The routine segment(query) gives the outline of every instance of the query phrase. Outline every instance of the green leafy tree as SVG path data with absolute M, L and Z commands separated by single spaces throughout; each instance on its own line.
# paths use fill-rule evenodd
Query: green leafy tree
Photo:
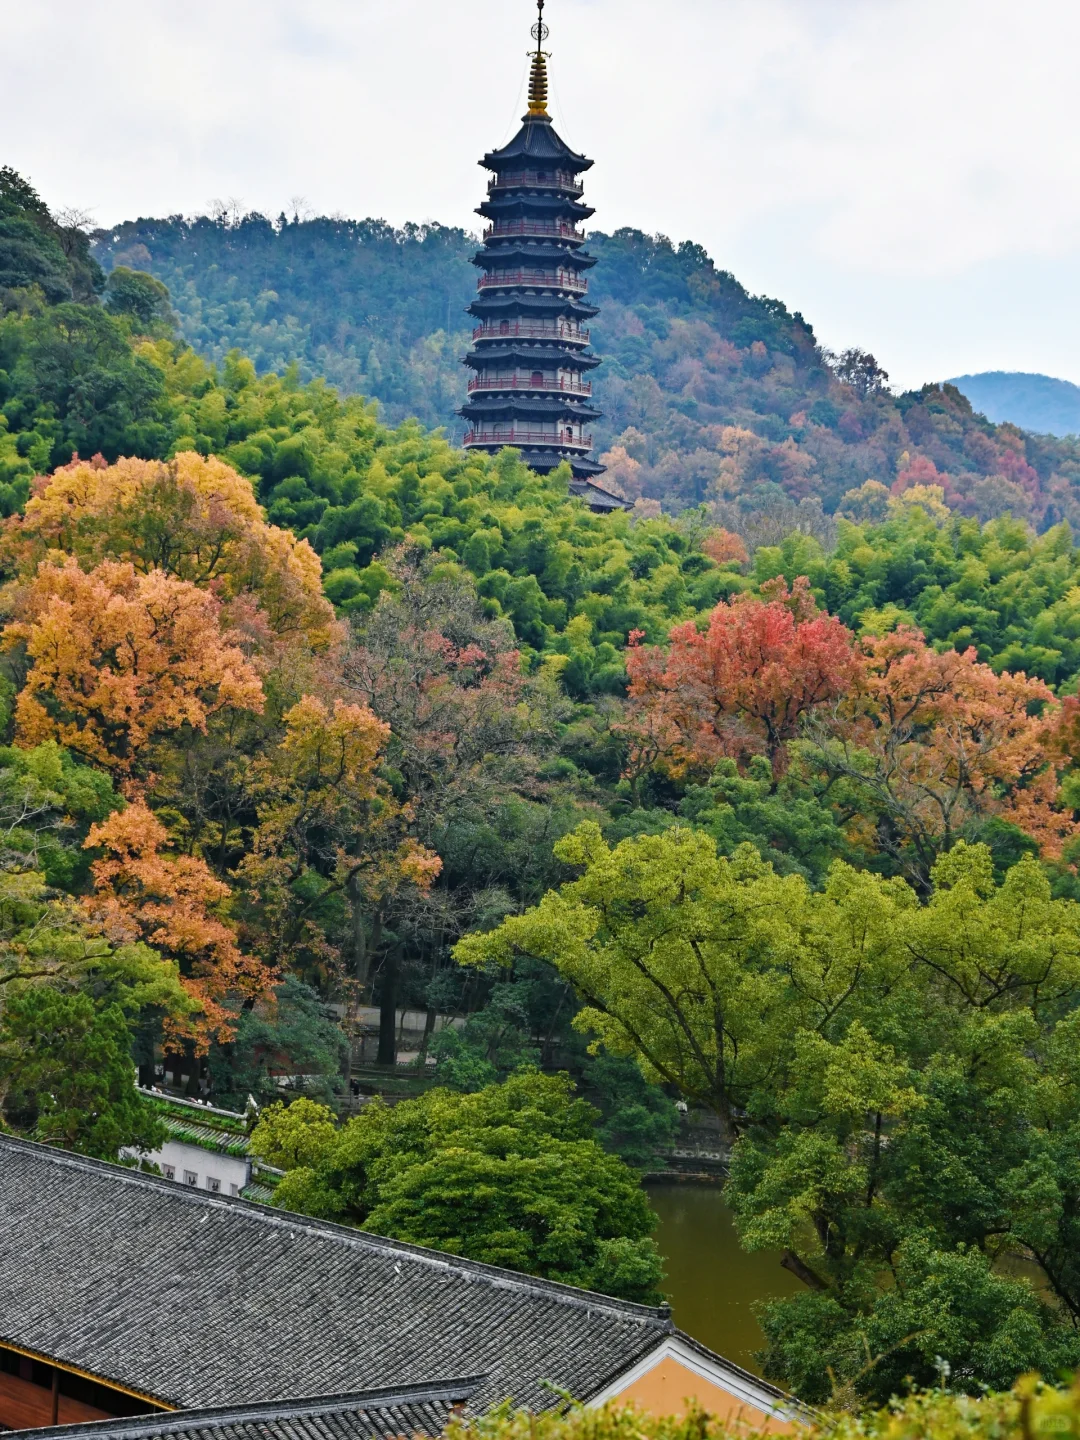
M 750 845 L 741 845 L 732 858 L 718 857 L 712 836 L 681 827 L 607 846 L 596 823 L 587 822 L 557 843 L 556 854 L 584 872 L 524 915 L 507 918 L 496 931 L 466 936 L 454 953 L 465 964 L 509 963 L 517 953 L 548 960 L 572 983 L 585 1003 L 574 1024 L 597 1034 L 612 1053 L 636 1054 L 649 1080 L 662 1081 L 715 1113 L 728 1141 L 736 1137 L 736 1116 L 776 1065 L 795 1024 L 820 1025 L 847 996 L 853 976 L 885 962 L 896 909 L 912 902 L 908 889 L 840 866 L 822 897 L 814 897 L 800 876 L 777 876 Z M 842 937 L 836 954 L 827 953 L 821 943 L 827 933 Z
M 656 1221 L 636 1177 L 619 1158 L 606 1153 L 595 1140 L 596 1111 L 573 1094 L 568 1078 L 527 1072 L 470 1095 L 438 1090 L 391 1107 L 376 1100 L 338 1131 L 331 1128 L 330 1111 L 306 1104 L 302 1115 L 293 1115 L 296 1106 L 267 1110 L 252 1136 L 253 1149 L 273 1162 L 303 1156 L 278 1187 L 274 1202 L 284 1207 L 353 1223 L 373 1232 L 631 1299 L 654 1301 L 662 1271 L 651 1231 Z
M 136 333 L 146 335 L 156 333 L 171 333 L 175 319 L 170 307 L 169 291 L 163 283 L 150 274 L 124 266 L 116 266 L 109 274 L 105 292 L 105 307 L 111 314 L 127 317 Z
M 128 1019 L 117 1003 L 98 1008 L 87 994 L 37 986 L 6 996 L 0 1022 L 0 1081 L 5 1086 L 4 1111 L 6 1118 L 45 1142 L 99 1158 L 115 1160 L 122 1148 L 152 1151 L 166 1139 L 164 1125 L 136 1090 Z

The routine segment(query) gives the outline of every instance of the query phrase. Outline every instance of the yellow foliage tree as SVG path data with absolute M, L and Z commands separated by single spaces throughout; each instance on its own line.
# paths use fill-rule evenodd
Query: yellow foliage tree
M 23 514 L 6 521 L 3 546 L 7 559 L 25 575 L 55 550 L 74 557 L 88 570 L 107 560 L 126 561 L 141 575 L 156 571 L 213 591 L 226 604 L 246 595 L 254 598 L 276 637 L 301 636 L 317 648 L 326 648 L 338 634 L 332 608 L 322 594 L 320 561 L 308 543 L 266 522 L 249 480 L 217 458 L 186 451 L 168 462 L 123 458 L 109 466 L 100 459 L 73 462 L 40 481 Z

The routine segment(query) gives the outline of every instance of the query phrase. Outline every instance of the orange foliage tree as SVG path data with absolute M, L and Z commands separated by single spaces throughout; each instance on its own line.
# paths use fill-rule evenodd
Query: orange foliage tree
M 654 762 L 676 774 L 692 768 L 712 766 L 719 757 L 765 751 L 778 774 L 786 767 L 786 743 L 796 736 L 801 718 L 810 710 L 845 693 L 862 669 L 851 632 L 839 621 L 818 611 L 805 577 L 798 578 L 790 592 L 782 581 L 772 582 L 764 597 L 738 596 L 716 607 L 704 632 L 691 620 L 672 629 L 669 648 L 640 646 L 640 633 L 633 634 L 626 664 L 629 675 L 631 768 Z
M 851 689 L 837 705 L 813 718 L 802 754 L 830 774 L 851 783 L 864 813 L 875 821 L 877 846 L 900 860 L 916 884 L 928 888 L 933 861 L 963 835 L 993 817 L 1014 823 L 1036 841 L 1044 858 L 1059 858 L 1066 843 L 1079 833 L 1071 807 L 1060 803 L 1060 781 L 1075 752 L 1071 742 L 1075 725 L 1071 706 L 1063 711 L 1044 682 L 1019 674 L 997 673 L 977 660 L 975 650 L 935 652 L 917 629 L 902 627 L 885 635 L 864 637 L 859 646 L 861 666 Z
M 241 651 L 222 630 L 219 601 L 193 584 L 155 570 L 140 575 L 132 564 L 106 560 L 88 573 L 71 557 L 64 563 L 44 562 L 20 596 L 20 618 L 5 628 L 7 642 L 23 641 L 30 670 L 16 705 L 16 743 L 30 747 L 52 738 L 76 754 L 118 774 L 130 774 L 143 748 L 155 737 L 186 725 L 202 731 L 209 717 L 227 706 L 260 712 L 264 698 L 259 677 Z
M 744 541 L 738 534 L 721 527 L 716 527 L 708 532 L 703 539 L 701 546 L 703 552 L 717 564 L 722 566 L 733 564 L 743 567 L 749 563 L 749 556 Z
M 245 595 L 255 600 L 274 636 L 298 636 L 322 649 L 338 635 L 332 608 L 322 593 L 320 561 L 308 543 L 266 522 L 249 480 L 217 458 L 186 451 L 167 462 L 125 458 L 110 466 L 100 459 L 73 462 L 40 481 L 22 516 L 11 517 L 4 526 L 3 555 L 20 573 L 27 574 L 53 551 L 75 556 L 86 570 L 107 560 L 128 561 L 140 575 L 156 571 L 213 591 L 226 605 Z
M 138 801 L 91 828 L 84 846 L 104 852 L 91 866 L 95 890 L 83 903 L 90 918 L 113 943 L 143 941 L 179 965 L 182 983 L 199 1007 L 196 1013 L 168 1023 L 166 1032 L 174 1044 L 192 1038 L 197 1052 L 205 1053 L 211 1039 L 230 1040 L 240 1005 L 267 995 L 278 977 L 273 969 L 239 949 L 234 932 L 220 916 L 231 892 L 228 886 L 215 878 L 200 858 L 168 853 L 168 832 L 146 805 Z

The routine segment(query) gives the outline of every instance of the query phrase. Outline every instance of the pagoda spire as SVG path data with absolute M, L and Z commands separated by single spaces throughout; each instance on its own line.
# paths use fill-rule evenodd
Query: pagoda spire
M 547 54 L 542 48 L 542 44 L 550 32 L 543 19 L 544 0 L 537 0 L 538 19 L 531 29 L 531 34 L 536 40 L 536 50 L 532 54 L 528 99 L 528 113 L 533 116 L 547 115 L 548 84 L 546 64 Z

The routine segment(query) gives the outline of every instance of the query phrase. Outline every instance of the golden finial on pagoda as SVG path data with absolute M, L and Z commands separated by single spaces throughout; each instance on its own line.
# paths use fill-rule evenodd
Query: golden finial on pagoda
M 542 50 L 542 44 L 549 34 L 548 28 L 543 21 L 543 11 L 545 0 L 537 0 L 538 20 L 531 28 L 531 33 L 536 41 L 536 50 L 532 54 L 528 99 L 528 113 L 534 115 L 543 115 L 547 113 L 548 84 L 546 66 L 547 53 Z

